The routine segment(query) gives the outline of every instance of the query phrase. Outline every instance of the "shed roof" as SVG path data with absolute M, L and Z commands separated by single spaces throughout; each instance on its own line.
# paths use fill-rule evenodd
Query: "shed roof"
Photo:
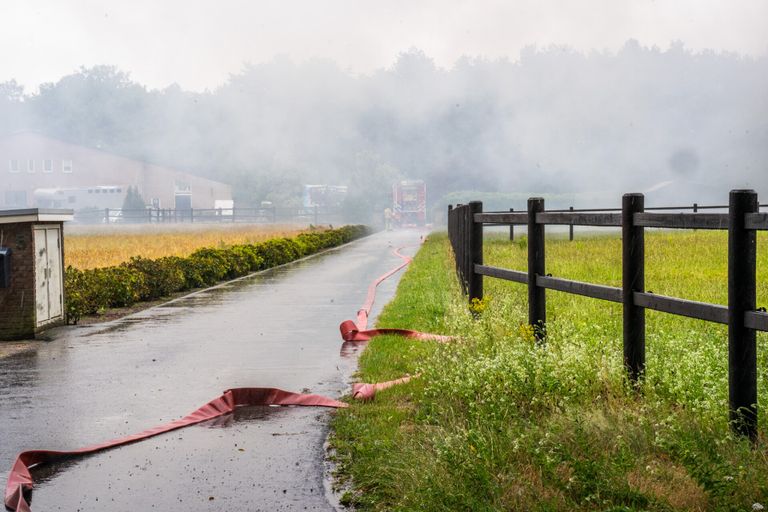
M 71 221 L 73 218 L 73 210 L 69 209 L 50 209 L 31 208 L 27 209 L 22 209 L 0 210 L 0 224 L 4 224 L 28 222 L 56 222 Z

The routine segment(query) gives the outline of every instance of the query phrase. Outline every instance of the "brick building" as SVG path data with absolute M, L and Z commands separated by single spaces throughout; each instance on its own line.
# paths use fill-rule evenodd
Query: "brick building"
M 31 339 L 40 331 L 65 322 L 64 293 L 63 283 L 64 277 L 63 256 L 64 252 L 63 223 L 72 218 L 71 210 L 24 209 L 0 211 L 0 341 L 26 338 Z
M 33 207 L 82 209 L 97 208 L 120 208 L 129 186 L 137 186 L 147 205 L 162 208 L 194 209 L 214 208 L 215 201 L 232 200 L 231 185 L 199 177 L 174 169 L 131 159 L 94 149 L 72 144 L 31 132 L 23 132 L 0 138 L 0 209 Z

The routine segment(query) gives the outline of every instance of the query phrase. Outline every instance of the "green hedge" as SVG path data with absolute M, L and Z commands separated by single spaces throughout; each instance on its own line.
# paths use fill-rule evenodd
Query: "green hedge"
M 335 247 L 366 235 L 369 229 L 365 226 L 355 225 L 330 230 L 302 233 L 293 238 L 280 238 L 249 245 L 235 245 L 225 248 L 202 248 L 187 257 L 172 256 L 155 259 L 135 257 L 122 265 L 88 270 L 81 270 L 68 266 L 65 272 L 65 285 L 67 318 L 70 323 L 77 323 L 82 316 L 94 314 L 108 308 L 129 306 L 137 302 L 157 299 L 178 292 L 212 285 L 223 280 L 231 279 L 286 263 L 331 247 Z

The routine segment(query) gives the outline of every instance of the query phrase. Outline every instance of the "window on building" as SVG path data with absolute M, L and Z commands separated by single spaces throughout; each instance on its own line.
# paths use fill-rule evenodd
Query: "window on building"
M 53 161 L 50 159 L 45 159 L 47 160 L 43 160 L 43 169 L 42 167 L 43 172 L 48 173 L 54 172 L 53 171 Z
M 73 164 L 72 160 L 63 160 L 62 163 L 62 172 L 65 173 L 72 173 L 73 171 Z
M 19 164 L 18 160 L 12 159 L 10 160 L 9 161 L 9 172 L 19 172 Z
M 99 188 L 95 189 L 95 193 L 101 193 L 101 189 L 97 189 Z
M 36 172 L 35 171 L 35 161 L 31 159 L 27 161 L 27 172 L 32 173 Z
M 68 196 L 68 203 L 72 204 L 76 202 L 76 196 Z

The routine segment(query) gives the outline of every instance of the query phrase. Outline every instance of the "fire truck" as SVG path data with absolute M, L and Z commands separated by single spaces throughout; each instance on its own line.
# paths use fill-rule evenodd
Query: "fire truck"
M 426 183 L 422 180 L 409 180 L 397 182 L 393 186 L 393 215 L 395 224 L 402 226 L 411 225 L 423 226 L 426 222 Z

